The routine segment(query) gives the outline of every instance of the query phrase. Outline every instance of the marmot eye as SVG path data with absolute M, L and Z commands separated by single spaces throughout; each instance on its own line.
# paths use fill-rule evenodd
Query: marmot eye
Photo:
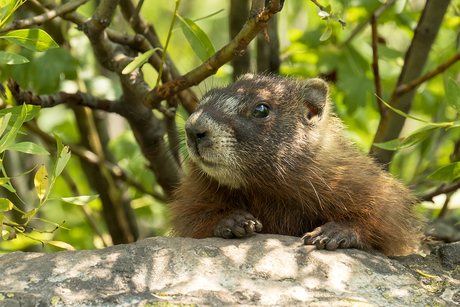
M 270 112 L 270 110 L 267 105 L 261 104 L 257 106 L 256 107 L 253 112 L 252 116 L 256 118 L 264 118 L 268 116 Z

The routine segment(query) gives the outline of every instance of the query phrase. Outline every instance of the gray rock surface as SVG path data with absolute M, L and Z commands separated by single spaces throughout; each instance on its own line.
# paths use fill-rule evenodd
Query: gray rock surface
M 129 245 L 120 245 L 99 250 L 65 251 L 51 254 L 14 252 L 0 256 L 0 306 L 203 306 L 407 306 L 460 306 L 460 280 L 453 278 L 459 275 L 460 266 L 438 271 L 438 277 L 411 270 L 411 264 L 392 260 L 381 254 L 372 254 L 357 250 L 325 251 L 302 245 L 299 238 L 276 235 L 258 235 L 249 238 L 233 240 L 215 238 L 201 239 L 159 237 L 146 239 Z M 423 283 L 424 279 L 440 281 L 441 285 L 433 291 Z M 419 264 L 422 272 L 424 258 L 418 255 L 411 255 Z M 440 262 L 436 255 L 429 256 L 440 268 Z

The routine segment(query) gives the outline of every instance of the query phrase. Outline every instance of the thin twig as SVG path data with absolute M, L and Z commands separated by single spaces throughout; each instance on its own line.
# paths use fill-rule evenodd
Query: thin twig
M 399 85 L 396 89 L 395 92 L 396 96 L 398 97 L 412 90 L 424 82 L 430 79 L 443 72 L 449 67 L 459 60 L 460 60 L 460 52 L 459 52 L 440 65 L 435 69 L 416 79 L 406 84 Z
M 425 195 L 423 195 L 417 198 L 421 201 L 432 201 L 433 198 L 438 195 L 445 194 L 456 191 L 456 190 L 460 189 L 460 181 L 459 181 L 449 185 L 441 185 L 439 188 L 432 192 Z
M 12 30 L 28 28 L 35 25 L 39 25 L 45 22 L 54 18 L 74 11 L 80 6 L 84 4 L 90 0 L 75 0 L 70 2 L 69 2 L 55 8 L 47 12 L 37 16 L 31 18 L 20 20 L 15 20 L 5 26 L 4 28 L 0 29 L 0 33 L 4 33 Z
M 362 23 L 353 29 L 353 31 L 346 41 L 341 44 L 342 49 L 345 46 L 359 33 L 370 23 L 372 16 L 374 16 L 378 19 L 383 12 L 387 10 L 390 6 L 394 4 L 396 0 L 389 0 L 388 2 L 382 5 L 378 8 Z

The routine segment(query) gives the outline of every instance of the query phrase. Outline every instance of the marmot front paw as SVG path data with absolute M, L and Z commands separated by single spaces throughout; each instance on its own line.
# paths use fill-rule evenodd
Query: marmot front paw
M 237 210 L 219 222 L 216 227 L 214 233 L 216 237 L 228 238 L 241 237 L 247 236 L 262 230 L 262 226 L 261 222 L 252 215 L 242 210 Z
M 339 223 L 329 222 L 316 228 L 311 232 L 306 233 L 302 238 L 305 245 L 316 245 L 317 249 L 321 249 L 334 250 L 338 248 L 346 249 L 349 248 L 362 248 L 364 247 L 358 234 L 350 227 L 344 223 Z

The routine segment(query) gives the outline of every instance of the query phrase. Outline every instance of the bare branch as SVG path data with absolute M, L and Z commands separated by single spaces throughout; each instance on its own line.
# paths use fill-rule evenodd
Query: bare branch
M 22 20 L 15 20 L 5 26 L 4 28 L 0 29 L 0 33 L 4 33 L 12 30 L 28 28 L 34 25 L 39 25 L 45 22 L 54 18 L 74 11 L 80 6 L 84 4 L 90 0 L 75 0 L 70 2 L 69 2 L 55 8 L 45 13 L 38 16 L 35 16 L 31 18 Z
M 153 89 L 143 100 L 144 104 L 150 108 L 157 108 L 163 100 L 168 99 L 177 93 L 199 83 L 208 77 L 216 73 L 219 68 L 236 56 L 244 54 L 248 44 L 254 39 L 259 31 L 265 28 L 271 17 L 282 9 L 282 5 L 283 1 L 277 0 L 273 0 L 258 16 L 250 18 L 245 24 L 239 34 L 228 44 L 218 51 L 203 64 L 183 76 L 179 77 Z
M 346 41 L 341 45 L 342 49 L 345 46 L 359 33 L 370 23 L 373 16 L 378 19 L 382 13 L 395 3 L 396 0 L 389 0 L 389 1 L 382 5 L 373 12 L 369 17 L 369 18 L 355 28 L 354 27 L 353 31 Z
M 44 108 L 49 108 L 61 104 L 72 104 L 90 107 L 92 109 L 97 109 L 112 112 L 116 112 L 115 106 L 121 102 L 117 101 L 112 101 L 104 99 L 99 99 L 91 95 L 79 91 L 75 94 L 71 94 L 64 92 L 55 93 L 55 94 L 37 96 L 28 91 L 23 90 L 11 77 L 8 81 L 8 86 L 13 96 L 19 105 L 23 103 L 34 105 L 38 105 Z
M 460 189 L 460 181 L 447 185 L 444 184 L 439 187 L 439 188 L 432 192 L 417 198 L 421 201 L 432 201 L 433 198 L 438 195 L 450 193 Z
M 459 52 L 447 60 L 447 61 L 440 65 L 435 69 L 416 79 L 406 84 L 399 85 L 396 89 L 395 92 L 397 96 L 400 96 L 414 89 L 421 84 L 426 81 L 445 71 L 445 70 L 459 60 L 460 60 L 460 52 Z

